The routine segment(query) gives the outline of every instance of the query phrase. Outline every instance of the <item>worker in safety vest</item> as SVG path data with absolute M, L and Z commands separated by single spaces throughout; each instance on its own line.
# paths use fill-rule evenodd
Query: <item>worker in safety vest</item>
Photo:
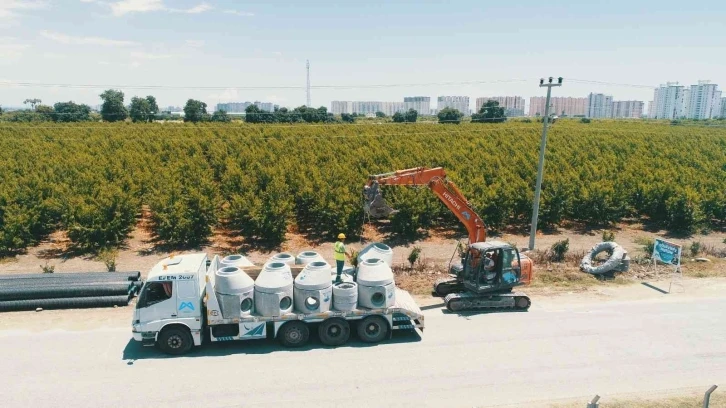
M 341 282 L 341 276 L 346 258 L 346 251 L 344 243 L 345 238 L 346 238 L 345 234 L 341 233 L 338 236 L 338 241 L 334 245 L 334 257 L 336 262 L 337 272 L 336 279 L 336 283 Z

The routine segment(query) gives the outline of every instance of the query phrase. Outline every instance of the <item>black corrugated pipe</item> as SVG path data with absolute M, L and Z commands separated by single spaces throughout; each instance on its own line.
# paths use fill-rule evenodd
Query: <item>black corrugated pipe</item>
M 37 308 L 50 309 L 92 308 L 101 307 L 127 306 L 129 299 L 127 294 L 122 296 L 107 296 L 93 297 L 71 298 L 60 298 L 25 300 L 0 301 L 0 311 L 10 311 L 33 310 Z

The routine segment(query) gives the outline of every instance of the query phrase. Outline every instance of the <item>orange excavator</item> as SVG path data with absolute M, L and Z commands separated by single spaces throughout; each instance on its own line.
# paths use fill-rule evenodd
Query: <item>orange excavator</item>
M 438 295 L 444 297 L 446 307 L 451 311 L 506 309 L 527 310 L 532 302 L 527 295 L 512 291 L 515 287 L 529 284 L 532 276 L 533 266 L 532 260 L 507 243 L 499 241 L 486 242 L 486 227 L 483 221 L 453 182 L 447 179 L 445 171 L 442 167 L 434 168 L 419 167 L 376 175 L 371 175 L 364 189 L 364 211 L 372 218 L 386 218 L 397 212 L 388 206 L 382 195 L 380 186 L 427 186 L 454 214 L 467 228 L 469 242 L 461 258 L 461 263 L 450 267 L 451 278 L 437 281 L 434 285 L 434 292 Z

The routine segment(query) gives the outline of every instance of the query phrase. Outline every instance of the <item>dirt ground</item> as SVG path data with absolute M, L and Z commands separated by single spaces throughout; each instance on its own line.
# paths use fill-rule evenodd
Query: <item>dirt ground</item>
M 56 272 L 78 272 L 105 271 L 105 265 L 93 255 L 75 255 L 67 251 L 69 242 L 62 231 L 52 235 L 48 240 L 20 255 L 10 258 L 0 259 L 0 274 L 29 273 L 39 273 L 44 265 L 54 266 Z M 457 235 L 448 231 L 431 231 L 425 239 L 402 243 L 399 240 L 380 233 L 377 229 L 367 225 L 361 240 L 357 240 L 347 243 L 348 248 L 359 249 L 371 242 L 385 242 L 393 248 L 395 264 L 408 265 L 406 258 L 414 245 L 421 248 L 421 262 L 433 266 L 438 270 L 444 271 L 456 250 L 457 239 L 465 240 L 466 235 Z M 170 252 L 155 247 L 148 230 L 143 219 L 126 242 L 126 246 L 118 251 L 117 269 L 121 271 L 139 271 L 144 275 L 160 260 L 168 256 Z M 697 241 L 710 248 L 726 249 L 726 232 L 713 232 L 707 235 L 695 235 L 687 237 L 670 237 L 663 231 L 647 231 L 640 225 L 623 225 L 613 229 L 616 235 L 615 240 L 627 250 L 632 257 L 643 254 L 639 239 L 661 237 L 684 246 L 684 252 L 692 242 Z M 602 230 L 562 229 L 537 235 L 536 248 L 544 251 L 557 241 L 569 238 L 570 253 L 579 253 L 587 250 L 602 240 Z M 300 234 L 288 233 L 287 240 L 277 251 L 259 250 L 249 251 L 245 254 L 255 262 L 264 263 L 274 252 L 285 251 L 297 253 L 303 250 L 312 249 L 319 252 L 327 259 L 333 260 L 333 241 L 317 245 Z M 225 255 L 239 252 L 240 241 L 224 231 L 216 231 L 209 245 L 189 251 L 179 251 L 175 253 L 204 251 L 212 255 Z M 501 240 L 523 248 L 528 245 L 529 235 L 505 233 L 497 236 L 489 236 L 489 240 Z

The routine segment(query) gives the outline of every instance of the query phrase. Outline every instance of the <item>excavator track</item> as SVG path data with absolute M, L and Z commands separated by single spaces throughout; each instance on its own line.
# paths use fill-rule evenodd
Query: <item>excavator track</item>
M 458 312 L 474 310 L 502 310 L 507 309 L 524 311 L 528 310 L 531 304 L 531 300 L 526 294 L 516 292 L 495 294 L 483 295 L 479 295 L 467 292 L 461 293 L 451 293 L 445 297 L 445 304 L 448 310 L 452 312 Z
M 433 286 L 434 292 L 437 296 L 444 297 L 448 295 L 453 293 L 457 293 L 465 291 L 464 284 L 455 278 L 446 278 L 437 280 Z

